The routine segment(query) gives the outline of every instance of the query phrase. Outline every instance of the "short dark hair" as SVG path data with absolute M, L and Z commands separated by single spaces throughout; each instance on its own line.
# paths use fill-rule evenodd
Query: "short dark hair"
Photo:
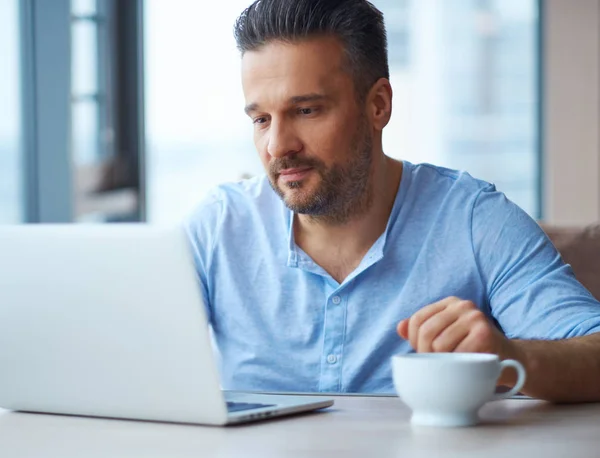
M 333 36 L 339 39 L 343 46 L 348 69 L 353 79 L 359 100 L 364 98 L 374 83 L 380 78 L 389 78 L 389 72 L 387 52 L 387 40 L 383 14 L 367 0 L 257 0 L 244 10 L 235 23 L 234 33 L 238 48 L 243 54 L 247 51 L 255 50 L 271 41 L 295 42 L 317 36 Z

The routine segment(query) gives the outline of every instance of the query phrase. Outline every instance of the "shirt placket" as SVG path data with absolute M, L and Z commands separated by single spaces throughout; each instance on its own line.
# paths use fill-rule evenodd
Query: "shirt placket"
M 321 356 L 321 373 L 319 387 L 319 391 L 324 392 L 339 392 L 342 388 L 342 366 L 344 355 L 343 350 L 346 316 L 346 307 L 347 301 L 344 293 L 343 288 L 339 288 L 326 298 L 324 327 L 323 348 Z

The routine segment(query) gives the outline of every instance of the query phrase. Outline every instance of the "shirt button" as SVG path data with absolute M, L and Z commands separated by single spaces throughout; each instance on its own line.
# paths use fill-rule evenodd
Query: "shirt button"
M 330 364 L 335 364 L 337 362 L 337 358 L 336 355 L 332 354 L 329 354 L 327 358 L 327 362 Z
M 332 298 L 332 302 L 336 305 L 337 305 L 341 303 L 341 299 L 339 295 L 338 297 L 337 295 Z

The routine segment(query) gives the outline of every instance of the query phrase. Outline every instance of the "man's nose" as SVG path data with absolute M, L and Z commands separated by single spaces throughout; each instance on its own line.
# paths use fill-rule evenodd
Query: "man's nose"
M 301 142 L 293 130 L 288 124 L 278 121 L 272 121 L 269 131 L 269 137 L 267 147 L 267 151 L 270 156 L 274 158 L 284 157 L 286 155 L 298 153 L 302 147 Z

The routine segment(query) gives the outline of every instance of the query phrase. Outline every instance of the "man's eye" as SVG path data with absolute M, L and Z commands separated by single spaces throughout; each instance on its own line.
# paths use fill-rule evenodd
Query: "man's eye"
M 299 114 L 305 115 L 309 115 L 314 113 L 315 110 L 312 108 L 299 108 L 298 110 Z
M 254 125 L 255 124 L 263 124 L 267 122 L 267 118 L 265 117 L 258 117 L 253 120 Z

